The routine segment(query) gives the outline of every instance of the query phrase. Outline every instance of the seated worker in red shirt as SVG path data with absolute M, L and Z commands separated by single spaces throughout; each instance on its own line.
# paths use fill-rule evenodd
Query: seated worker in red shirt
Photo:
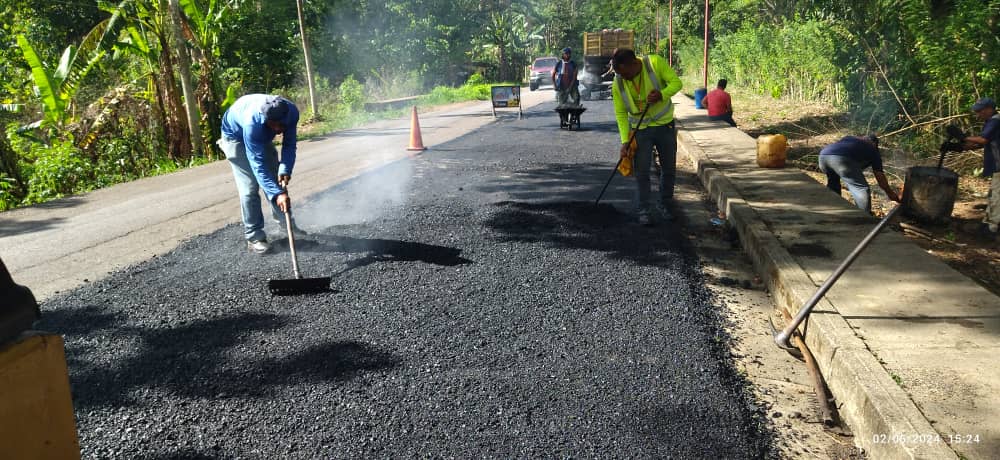
M 733 117 L 731 97 L 725 90 L 727 83 L 727 79 L 720 79 L 717 84 L 717 88 L 709 92 L 703 99 L 702 104 L 707 108 L 709 119 L 725 121 L 735 128 L 736 124 Z

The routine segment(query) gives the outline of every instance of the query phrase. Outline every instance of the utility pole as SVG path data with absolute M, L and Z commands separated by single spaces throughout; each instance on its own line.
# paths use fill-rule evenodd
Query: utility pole
M 182 89 L 191 139 L 190 140 L 193 150 L 197 154 L 205 153 L 203 149 L 202 136 L 200 130 L 200 118 L 197 111 L 196 97 L 194 94 L 190 68 L 189 58 L 182 34 L 180 9 L 177 0 L 169 0 L 169 14 L 171 19 L 173 42 L 176 51 Z
M 672 67 L 673 47 L 672 29 L 673 15 L 673 9 L 672 5 L 674 0 L 669 0 L 668 27 L 668 43 L 669 51 L 668 58 L 668 62 Z
M 659 52 L 660 30 L 660 5 L 657 1 L 656 8 L 656 24 L 655 43 L 655 47 L 654 45 L 655 52 Z
M 312 72 L 312 67 L 310 54 L 303 18 L 303 9 L 302 0 L 296 0 L 300 30 L 300 34 L 302 39 L 302 44 L 306 69 L 306 74 L 308 85 L 310 101 L 310 107 L 312 114 L 311 119 L 316 119 L 319 117 L 315 97 L 315 87 Z
M 710 0 L 705 0 L 704 38 L 703 67 L 704 78 L 703 83 L 703 88 L 708 88 L 708 65 L 709 33 L 709 22 L 710 4 Z

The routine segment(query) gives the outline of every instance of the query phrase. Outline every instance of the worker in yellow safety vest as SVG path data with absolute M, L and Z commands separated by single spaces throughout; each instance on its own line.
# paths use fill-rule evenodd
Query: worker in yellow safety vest
M 624 161 L 632 161 L 637 184 L 637 206 L 639 223 L 643 225 L 653 225 L 651 214 L 657 210 L 661 221 L 673 220 L 669 208 L 672 202 L 676 172 L 676 129 L 673 117 L 674 112 L 671 97 L 681 89 L 682 83 L 674 71 L 663 58 L 657 55 L 651 55 L 639 58 L 632 49 L 617 49 L 612 57 L 613 68 L 617 74 L 614 80 L 612 92 L 616 118 L 622 143 L 620 153 Z M 654 145 L 659 153 L 661 167 L 660 186 L 660 200 L 655 209 L 650 200 L 650 172 Z M 630 132 L 636 130 L 634 147 L 630 146 Z

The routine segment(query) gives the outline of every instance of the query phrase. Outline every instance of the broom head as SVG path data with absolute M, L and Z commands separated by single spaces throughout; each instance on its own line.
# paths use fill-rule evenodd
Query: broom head
M 322 277 L 320 278 L 279 279 L 268 280 L 268 289 L 272 295 L 294 295 L 326 292 L 330 291 L 331 277 Z

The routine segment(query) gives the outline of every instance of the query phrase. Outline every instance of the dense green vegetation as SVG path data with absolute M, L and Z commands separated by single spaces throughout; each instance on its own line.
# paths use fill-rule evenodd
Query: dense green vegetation
M 582 32 L 614 27 L 635 30 L 639 52 L 667 54 L 667 6 L 673 3 L 673 61 L 685 80 L 686 92 L 702 84 L 704 0 L 626 0 L 618 1 L 546 0 L 415 0 L 301 1 L 305 34 L 309 44 L 318 113 L 311 113 L 297 3 L 256 0 L 75 0 L 67 3 L 44 0 L 3 0 L 0 8 L 0 127 L 0 210 L 218 159 L 214 146 L 222 111 L 237 95 L 254 92 L 282 93 L 299 103 L 314 130 L 334 130 L 380 116 L 362 112 L 365 101 L 424 94 L 424 105 L 485 97 L 486 81 L 521 81 L 526 66 L 534 56 L 554 54 L 565 45 L 580 49 Z M 774 97 L 830 102 L 850 111 L 864 125 L 887 131 L 966 112 L 970 102 L 981 95 L 1000 96 L 1000 29 L 1000 0 L 875 0 L 863 3 L 822 0 L 715 0 L 711 10 L 709 81 L 725 76 L 735 85 Z M 910 132 L 916 134 L 938 128 L 933 122 Z M 932 137 L 917 138 L 912 142 L 931 142 Z M 190 111 L 183 101 L 194 100 Z

